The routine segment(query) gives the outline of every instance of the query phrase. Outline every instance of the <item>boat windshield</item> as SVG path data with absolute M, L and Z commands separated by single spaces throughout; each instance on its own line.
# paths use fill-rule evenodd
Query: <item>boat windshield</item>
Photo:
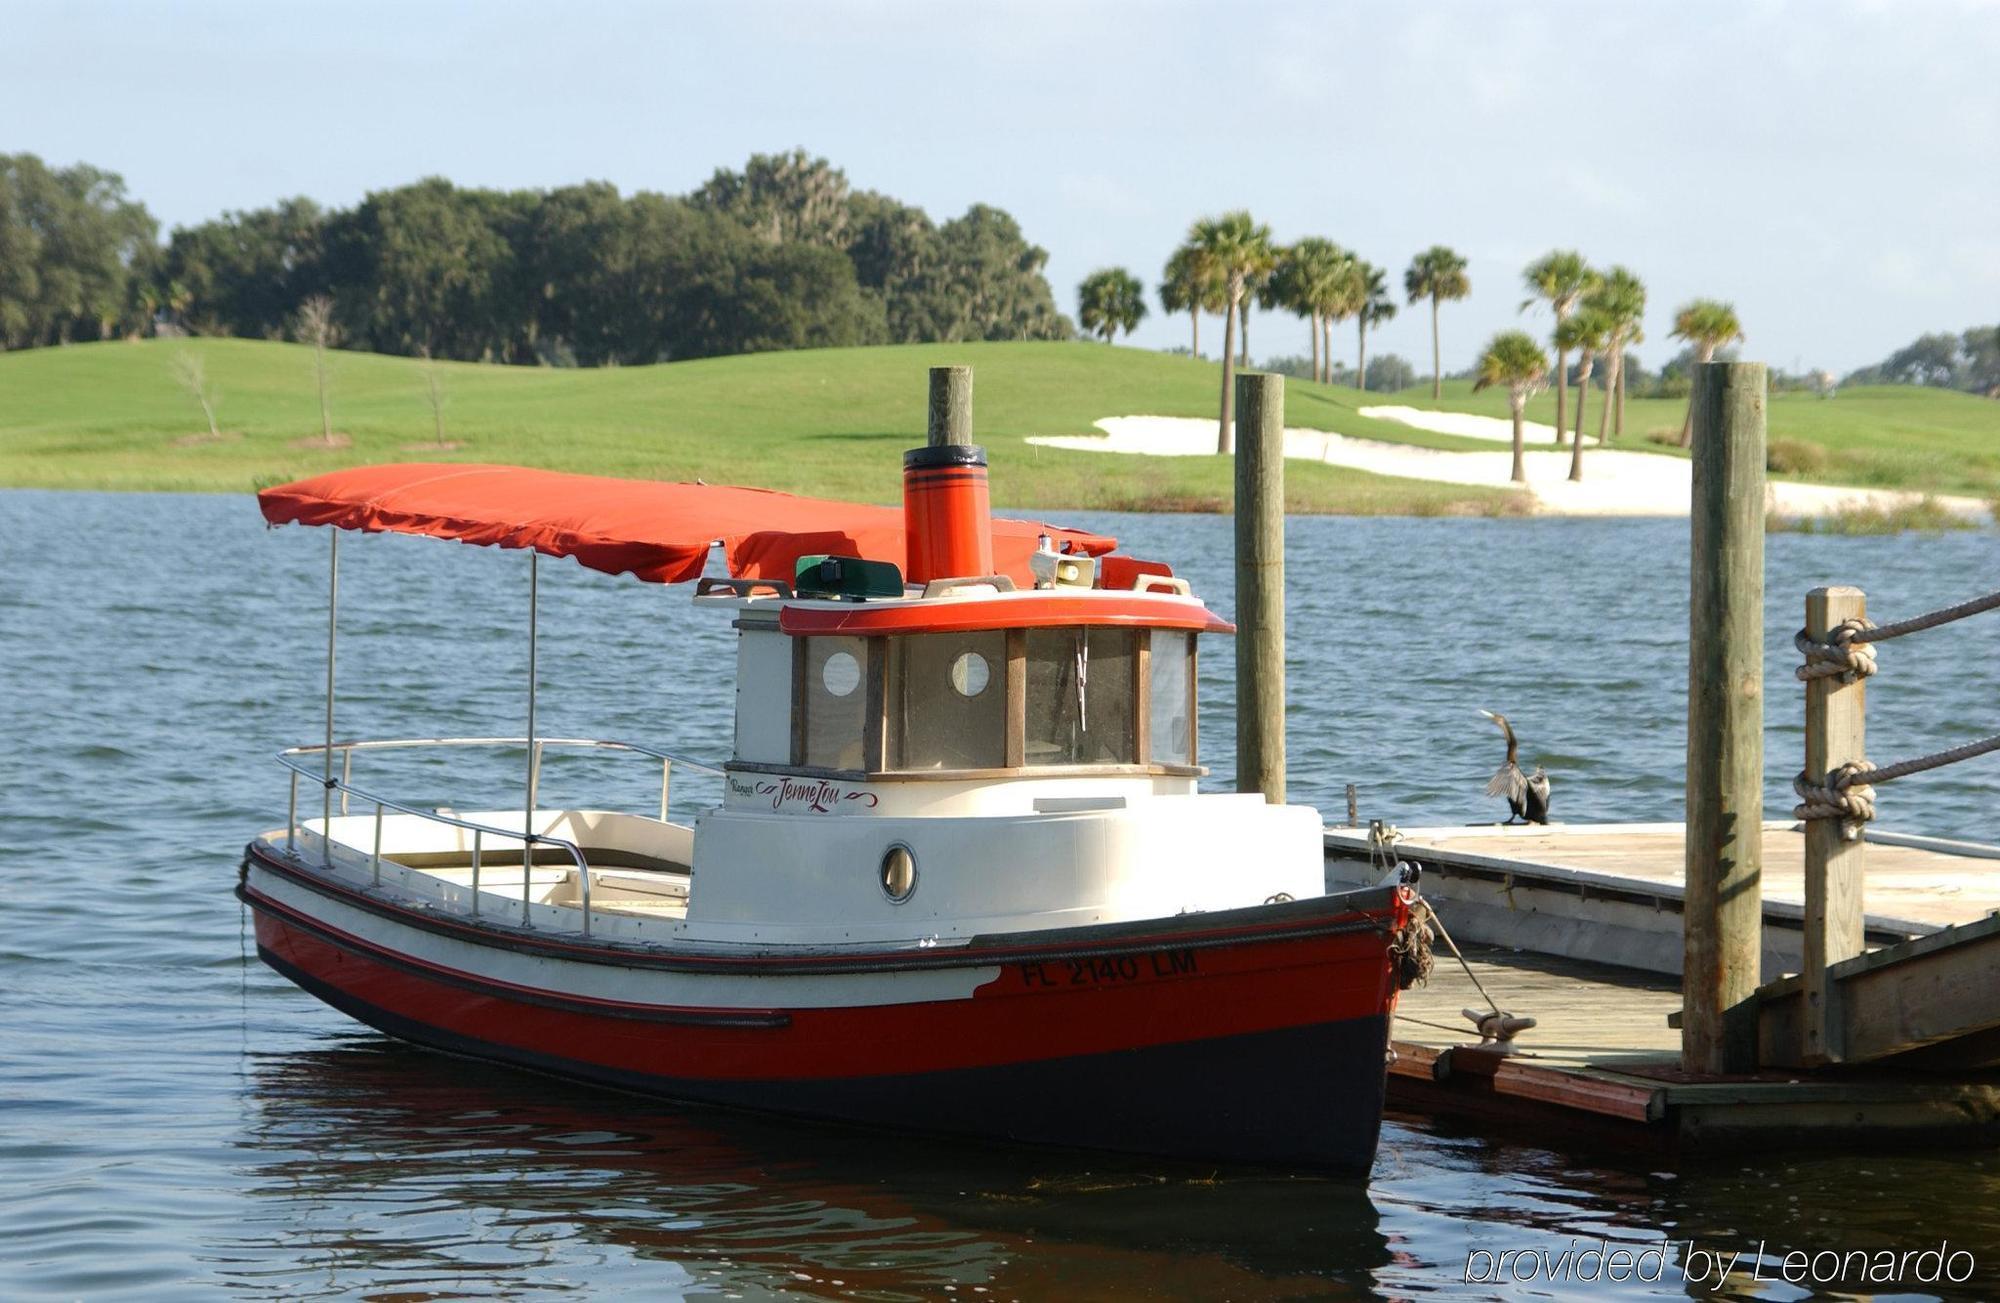
M 888 715 L 887 768 L 907 771 L 996 768 L 1006 765 L 1007 694 L 1006 689 L 1007 639 L 1003 630 L 909 635 L 888 640 L 886 705 Z
M 1195 767 L 1194 634 L 1181 630 L 1102 626 L 1067 626 L 912 633 L 886 636 L 813 635 L 797 638 L 791 766 L 846 774 L 913 774 L 1079 767 Z M 739 722 L 739 761 L 750 762 L 741 745 L 753 733 Z M 739 710 L 750 708 L 754 694 L 739 694 Z

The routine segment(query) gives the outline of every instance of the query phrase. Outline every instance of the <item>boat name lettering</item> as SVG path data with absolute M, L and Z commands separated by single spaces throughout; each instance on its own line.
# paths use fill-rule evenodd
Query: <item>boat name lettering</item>
M 848 789 L 837 783 L 822 779 L 799 780 L 787 778 L 780 780 L 759 782 L 754 790 L 756 795 L 770 797 L 773 810 L 779 810 L 789 806 L 801 806 L 813 813 L 826 813 L 849 803 L 859 803 L 858 808 L 874 808 L 878 803 L 879 797 L 871 792 Z
M 1149 976 L 1161 978 L 1194 975 L 1197 971 L 1197 955 L 1192 949 L 1138 955 L 1027 963 L 1018 965 L 1024 986 L 1045 987 L 1114 984 L 1133 981 Z

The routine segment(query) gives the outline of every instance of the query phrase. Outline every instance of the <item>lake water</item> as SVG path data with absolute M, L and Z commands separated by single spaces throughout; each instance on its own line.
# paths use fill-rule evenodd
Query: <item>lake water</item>
M 265 531 L 248 499 L 0 492 L 0 1298 L 165 1298 L 225 1295 L 370 1299 L 587 1294 L 905 1298 L 1494 1296 L 1497 1286 L 1463 1280 L 1474 1251 L 1670 1245 L 1660 1282 L 1541 1287 L 1543 1297 L 1687 1295 L 1685 1248 L 1764 1251 L 1767 1278 L 1789 1251 L 1966 1249 L 1979 1271 L 1955 1296 L 2000 1295 L 2000 1160 L 1969 1153 L 1691 1162 L 1540 1150 L 1393 1117 L 1368 1184 L 1196 1172 L 1125 1160 L 969 1148 L 675 1108 L 415 1051 L 344 1020 L 260 966 L 231 887 L 243 842 L 283 818 L 285 786 L 270 753 L 320 734 L 326 540 L 320 531 Z M 1553 777 L 1559 819 L 1672 819 L 1681 812 L 1687 539 L 1678 522 L 1295 520 L 1290 524 L 1291 795 L 1339 817 L 1345 783 L 1360 785 L 1362 812 L 1408 825 L 1493 818 L 1482 789 L 1501 744 L 1476 707 L 1506 712 Z M 350 737 L 519 733 L 526 559 L 418 539 L 345 538 L 339 732 Z M 727 749 L 733 665 L 727 621 L 664 589 L 543 565 L 543 731 L 625 738 L 710 757 Z M 1802 743 L 1789 640 L 1809 585 L 1854 581 L 1890 619 L 1997 586 L 2000 536 L 1970 533 L 1883 539 L 1770 538 L 1770 809 L 1781 810 Z M 1889 644 L 1871 690 L 1870 754 L 1885 761 L 2000 728 L 2000 616 Z M 1999 758 L 1883 788 L 1885 827 L 1994 840 Z M 1177 565 L 1220 610 L 1230 609 L 1228 518 L 1075 516 Z M 436 802 L 514 801 L 516 769 L 369 762 L 355 780 Z M 645 767 L 551 759 L 544 799 L 647 801 Z M 1205 759 L 1228 780 L 1232 670 L 1225 639 L 1203 657 Z M 1803 1298 L 1799 1286 L 1733 1277 L 1726 1297 Z M 677 811 L 705 798 L 692 777 L 677 782 Z

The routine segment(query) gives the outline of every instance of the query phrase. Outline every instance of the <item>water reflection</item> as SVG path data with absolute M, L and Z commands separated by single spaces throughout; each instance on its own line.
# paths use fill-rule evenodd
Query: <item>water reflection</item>
M 1660 1280 L 1509 1283 L 1498 1291 L 1508 1297 L 1696 1297 L 1740 1300 L 1879 1297 L 1912 1300 L 2000 1298 L 2000 1155 L 1899 1146 L 1861 1154 L 1844 1145 L 1792 1153 L 1720 1152 L 1675 1155 L 1594 1144 L 1564 1136 L 1565 1152 L 1519 1143 L 1449 1120 L 1392 1116 L 1371 1188 L 1392 1245 L 1408 1240 L 1413 1252 L 1377 1279 L 1393 1296 L 1407 1291 L 1473 1298 L 1493 1298 L 1497 1286 L 1465 1280 L 1492 1259 L 1469 1265 L 1468 1255 L 1593 1249 L 1662 1250 Z M 1945 1243 L 1970 1255 L 1977 1268 L 1967 1283 L 1926 1282 L 1918 1270 L 1904 1271 L 1893 1285 L 1850 1277 L 1846 1288 L 1813 1293 L 1782 1279 L 1781 1265 L 1788 1254 L 1919 1253 Z M 1736 1263 L 1734 1273 L 1718 1286 L 1717 1254 Z
M 211 1268 L 240 1285 L 306 1296 L 346 1293 L 365 1280 L 369 1293 L 639 1288 L 764 1294 L 774 1290 L 874 1298 L 1106 1296 L 1161 1290 L 1199 1297 L 1372 1297 L 1375 1271 L 1392 1260 L 1373 1204 L 1360 1184 L 1268 1175 L 1215 1173 L 1107 1158 L 967 1146 L 674 1106 L 580 1088 L 368 1038 L 351 1038 L 327 1047 L 251 1060 L 242 1174 L 253 1205 L 240 1238 L 215 1246 Z M 1078 1107 L 1116 1107 L 1115 1101 L 1078 1100 Z

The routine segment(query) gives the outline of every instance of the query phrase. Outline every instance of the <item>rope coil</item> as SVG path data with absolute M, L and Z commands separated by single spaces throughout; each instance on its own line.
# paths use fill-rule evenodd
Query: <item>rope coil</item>
M 1874 675 L 1878 670 L 1876 648 L 1865 636 L 1876 627 L 1866 617 L 1852 617 L 1841 622 L 1829 631 L 1824 639 L 1814 639 L 1804 627 L 1795 634 L 1794 644 L 1806 662 L 1794 671 L 1800 682 L 1837 676 L 1842 684 L 1851 684 Z
M 1813 784 L 1804 770 L 1793 779 L 1793 789 L 1800 802 L 1793 810 L 1793 817 L 1802 821 L 1839 819 L 1842 841 L 1860 841 L 1866 824 L 1875 818 L 1875 789 L 1865 777 L 1873 775 L 1876 767 L 1870 762 L 1862 760 L 1840 764 L 1829 772 L 1823 784 Z

